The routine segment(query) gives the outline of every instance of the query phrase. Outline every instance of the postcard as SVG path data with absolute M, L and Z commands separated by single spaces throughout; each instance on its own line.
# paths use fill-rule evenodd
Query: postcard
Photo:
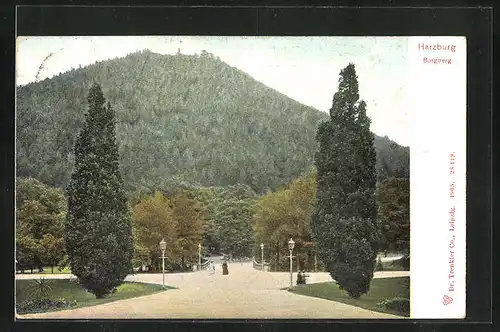
M 18 36 L 16 46 L 16 286 L 15 293 L 16 319 L 346 319 L 465 318 L 466 278 L 466 38 L 445 36 L 380 37 L 286 36 Z

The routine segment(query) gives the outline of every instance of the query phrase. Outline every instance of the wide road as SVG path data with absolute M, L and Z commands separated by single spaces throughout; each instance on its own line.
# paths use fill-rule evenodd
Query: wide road
M 150 318 L 210 319 L 236 319 L 311 318 L 402 318 L 397 316 L 375 312 L 336 302 L 294 294 L 281 289 L 290 285 L 289 273 L 263 272 L 253 269 L 252 264 L 235 262 L 229 264 L 229 275 L 222 276 L 220 264 L 216 266 L 216 274 L 210 275 L 207 271 L 173 274 L 166 274 L 166 284 L 179 288 L 140 297 L 117 301 L 95 306 L 47 313 L 23 315 L 18 317 L 25 318 L 78 319 L 146 319 Z M 162 274 L 138 274 L 129 276 L 125 280 L 162 284 Z M 327 273 L 310 273 L 309 282 L 318 282 L 331 280 Z M 408 272 L 380 272 L 374 277 L 397 276 L 408 275 Z M 29 278 L 29 275 L 17 275 L 16 278 Z M 63 275 L 59 278 L 69 277 Z

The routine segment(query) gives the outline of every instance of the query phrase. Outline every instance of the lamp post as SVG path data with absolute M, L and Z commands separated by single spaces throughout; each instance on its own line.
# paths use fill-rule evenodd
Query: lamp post
M 264 272 L 264 253 L 263 248 L 264 250 L 264 244 L 262 243 L 260 244 L 261 252 L 261 260 L 262 268 L 262 272 Z
M 292 254 L 294 247 L 295 243 L 292 238 L 288 241 L 288 246 L 290 253 L 290 287 L 293 287 L 293 278 L 292 269 L 293 259 Z
M 163 286 L 165 286 L 165 257 L 166 243 L 163 238 L 162 241 L 160 243 L 160 248 L 162 252 L 162 264 L 163 282 Z
M 198 260 L 198 270 L 201 270 L 201 244 L 198 244 L 198 257 L 199 255 Z

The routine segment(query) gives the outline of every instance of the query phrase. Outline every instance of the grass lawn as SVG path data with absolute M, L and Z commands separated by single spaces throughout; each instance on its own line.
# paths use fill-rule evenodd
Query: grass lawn
M 36 268 L 33 269 L 33 274 L 71 274 L 70 268 L 69 267 L 65 267 L 63 270 L 59 270 L 56 265 L 55 267 L 54 265 L 53 272 L 52 269 L 50 266 L 46 266 L 44 267 L 43 268 L 44 272 L 38 272 L 38 269 Z M 30 269 L 26 269 L 24 272 L 24 274 L 31 274 L 31 270 Z M 20 273 L 19 269 L 16 273 Z
M 39 274 L 71 274 L 71 271 L 69 267 L 65 267 L 64 269 L 60 271 L 57 267 L 54 267 L 53 272 L 51 267 L 43 267 L 44 271 Z
M 343 303 L 356 306 L 370 310 L 408 317 L 409 313 L 403 313 L 379 307 L 377 303 L 383 300 L 398 297 L 409 298 L 409 277 L 397 277 L 395 278 L 381 278 L 373 279 L 371 284 L 370 291 L 362 296 L 358 299 L 353 299 L 348 296 L 346 292 L 342 291 L 335 282 L 318 283 L 293 287 L 289 291 L 297 294 L 321 298 Z
M 135 282 L 125 282 L 117 288 L 116 292 L 109 295 L 108 297 L 100 299 L 96 299 L 94 295 L 88 292 L 77 284 L 75 280 L 71 281 L 68 279 L 53 279 L 48 282 L 51 288 L 49 299 L 63 298 L 68 301 L 76 300 L 76 305 L 71 307 L 71 309 L 82 307 L 92 306 L 114 301 L 152 294 L 167 289 L 173 289 L 175 287 L 141 283 Z M 27 289 L 32 280 L 16 280 L 16 302 L 20 303 L 30 298 Z

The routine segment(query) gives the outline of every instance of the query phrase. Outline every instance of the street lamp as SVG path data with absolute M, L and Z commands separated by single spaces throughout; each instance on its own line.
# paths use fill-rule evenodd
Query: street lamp
M 201 244 L 198 244 L 198 255 L 199 253 L 198 257 L 199 255 L 198 264 L 198 270 L 201 270 Z
M 160 248 L 162 252 L 162 264 L 163 282 L 163 286 L 165 286 L 165 257 L 166 243 L 163 238 L 162 241 L 160 243 Z
M 293 263 L 292 254 L 294 247 L 295 243 L 292 238 L 288 241 L 288 246 L 290 253 L 290 287 L 293 287 L 293 282 L 292 265 Z
M 262 243 L 260 244 L 261 252 L 261 260 L 262 268 L 262 272 L 264 272 L 264 254 L 263 250 L 264 248 L 264 244 Z

